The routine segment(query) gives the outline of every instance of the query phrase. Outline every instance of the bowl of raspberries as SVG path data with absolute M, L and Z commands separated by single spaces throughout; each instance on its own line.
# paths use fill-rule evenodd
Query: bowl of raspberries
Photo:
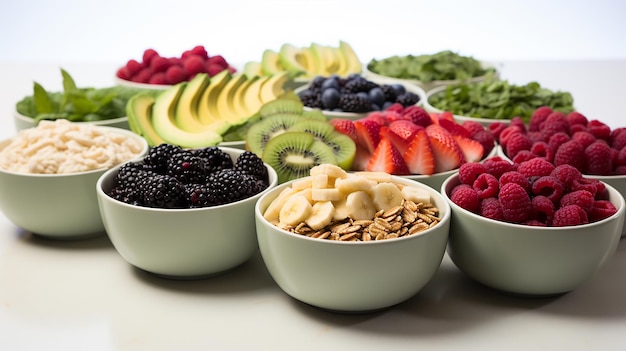
M 96 186 L 99 208 L 107 234 L 119 254 L 134 267 L 164 277 L 191 279 L 209 276 L 229 270 L 247 261 L 257 249 L 254 208 L 257 199 L 277 184 L 277 173 L 253 153 L 239 149 L 217 146 L 195 149 L 185 149 L 171 144 L 161 144 L 151 148 L 146 156 L 138 161 L 126 163 L 110 170 L 101 176 Z
M 388 80 L 371 80 L 360 74 L 352 74 L 347 77 L 340 77 L 336 75 L 315 77 L 308 85 L 302 86 L 295 90 L 303 104 L 305 109 L 319 109 L 329 118 L 347 118 L 355 120 L 364 117 L 370 112 L 382 111 L 395 104 L 399 104 L 405 108 L 413 105 L 422 106 L 426 96 L 425 91 L 417 85 L 408 83 L 404 84 Z
M 544 106 L 535 110 L 528 124 L 524 124 L 518 119 L 513 120 L 510 125 L 493 126 L 497 136 L 498 143 L 497 154 L 513 162 L 517 163 L 534 158 L 543 158 L 557 166 L 565 163 L 573 166 L 588 178 L 600 180 L 616 188 L 622 195 L 626 194 L 626 128 L 612 128 L 598 119 L 591 119 L 577 111 L 566 114 L 556 111 Z M 621 235 L 626 235 L 626 227 Z
M 448 254 L 458 268 L 473 279 L 491 288 L 515 294 L 534 296 L 541 296 L 567 293 L 588 281 L 612 256 L 618 245 L 624 222 L 624 198 L 615 188 L 599 180 L 586 177 L 574 167 L 568 164 L 556 166 L 542 158 L 536 158 L 518 163 L 514 163 L 499 156 L 493 156 L 480 163 L 466 163 L 459 168 L 459 173 L 446 179 L 441 188 L 442 193 L 451 206 L 452 212 Z

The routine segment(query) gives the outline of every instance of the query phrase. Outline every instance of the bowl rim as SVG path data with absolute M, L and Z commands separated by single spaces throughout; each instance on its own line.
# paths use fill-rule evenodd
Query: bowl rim
M 114 81 L 116 85 L 138 88 L 156 90 L 164 90 L 174 86 L 173 84 L 158 84 L 144 83 L 136 82 L 121 78 L 115 74 L 114 77 Z
M 102 126 L 106 127 L 110 124 L 113 124 L 128 121 L 128 116 L 122 116 L 118 117 L 107 119 L 95 121 L 70 121 L 73 123 L 88 124 L 98 126 Z M 32 124 L 35 126 L 34 118 L 23 114 L 18 111 L 17 108 L 14 108 L 13 113 L 15 118 L 25 122 L 26 123 Z
M 276 171 L 268 164 L 264 162 L 269 174 L 269 183 L 267 188 L 260 192 L 250 197 L 233 202 L 225 204 L 207 207 L 191 208 L 174 208 L 170 209 L 141 206 L 130 204 L 115 199 L 107 194 L 103 188 L 103 185 L 106 179 L 114 176 L 113 174 L 117 172 L 124 164 L 142 162 L 146 156 L 143 156 L 117 165 L 105 171 L 98 179 L 96 183 L 96 189 L 97 195 L 103 199 L 103 201 L 108 201 L 116 205 L 139 211 L 149 212 L 186 213 L 204 211 L 211 209 L 216 209 L 233 206 L 248 201 L 255 201 L 263 195 L 273 189 L 277 184 L 278 177 Z M 243 153 L 245 150 L 230 147 L 218 146 L 220 149 L 230 153 Z
M 97 173 L 101 173 L 112 168 L 110 167 L 105 167 L 86 171 L 67 173 L 56 173 L 52 174 L 32 173 L 16 172 L 0 168 L 0 172 L 9 175 L 34 178 L 62 178 L 75 177 Z M 135 156 L 128 160 L 114 166 L 112 167 L 114 168 L 124 163 L 133 161 L 143 157 L 149 150 L 149 146 L 143 137 L 131 131 L 120 128 L 101 125 L 94 125 L 94 128 L 107 130 L 108 131 L 114 133 L 122 134 L 137 141 L 141 144 L 141 151 Z M 0 153 L 6 148 L 16 136 L 15 134 L 13 137 L 0 141 Z M 71 122 L 75 124 L 80 122 Z
M 533 229 L 528 231 L 528 234 L 535 233 L 545 234 L 545 232 L 560 232 L 574 229 L 589 229 L 590 234 L 594 226 L 598 226 L 607 222 L 615 220 L 618 217 L 626 212 L 626 201 L 619 191 L 609 184 L 602 182 L 604 186 L 617 196 L 618 204 L 612 203 L 616 206 L 617 210 L 614 214 L 599 221 L 573 226 L 556 227 L 552 226 L 541 227 L 531 226 L 492 219 L 485 217 L 462 208 L 453 202 L 449 197 L 446 188 L 452 183 L 458 181 L 458 174 L 455 174 L 448 177 L 442 184 L 439 192 L 444 198 L 450 207 L 462 212 L 464 214 L 468 215 L 475 220 L 480 220 L 485 221 L 490 224 L 496 224 L 511 228 L 520 229 Z
M 428 112 L 433 113 L 441 113 L 446 112 L 438 108 L 431 104 L 430 100 L 433 96 L 443 92 L 449 87 L 445 85 L 443 86 L 439 86 L 430 90 L 426 93 L 426 97 L 424 101 L 424 107 Z M 508 125 L 511 123 L 511 119 L 493 119 L 476 117 L 454 114 L 453 115 L 454 119 L 460 121 L 466 121 L 468 120 L 477 122 L 483 124 L 490 124 L 500 122 Z
M 276 226 L 269 222 L 261 213 L 261 203 L 275 192 L 276 196 L 283 190 L 295 182 L 311 177 L 309 176 L 296 179 L 280 184 L 261 196 L 255 204 L 255 215 L 256 219 L 266 226 L 277 230 L 282 237 L 295 238 L 292 240 L 302 240 L 321 245 L 344 245 L 357 247 L 368 245 L 392 245 L 405 241 L 432 234 L 442 223 L 449 222 L 451 217 L 451 210 L 450 206 L 442 195 L 435 189 L 417 181 L 399 176 L 392 175 L 392 180 L 406 185 L 413 186 L 416 184 L 421 188 L 426 188 L 432 195 L 441 197 L 442 203 L 445 207 L 445 211 L 439 211 L 444 213 L 438 224 L 421 232 L 388 240 L 378 240 L 355 242 L 348 241 L 328 240 L 313 238 L 303 235 L 292 233 Z

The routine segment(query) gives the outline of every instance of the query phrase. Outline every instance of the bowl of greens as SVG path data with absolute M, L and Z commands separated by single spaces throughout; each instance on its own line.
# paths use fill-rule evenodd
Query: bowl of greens
M 425 109 L 431 113 L 451 112 L 459 123 L 469 120 L 478 122 L 484 125 L 488 125 L 495 122 L 501 122 L 507 124 L 515 117 L 519 117 L 527 124 L 534 110 L 545 105 L 553 110 L 562 112 L 566 114 L 574 110 L 572 93 L 564 91 L 554 91 L 541 86 L 538 82 L 532 82 L 522 85 L 515 84 L 505 80 L 493 80 L 489 79 L 478 83 L 460 83 L 436 88 L 428 92 L 424 104 Z
M 88 87 L 78 87 L 70 74 L 61 68 L 63 83 L 63 91 L 48 92 L 40 83 L 34 82 L 33 87 L 33 94 L 26 96 L 16 103 L 14 113 L 14 123 L 17 130 L 35 127 L 41 120 L 51 120 L 64 119 L 75 122 L 129 129 L 128 119 L 126 115 L 126 103 L 133 95 L 146 90 L 140 88 L 121 86 L 116 86 L 100 88 Z
M 373 79 L 391 79 L 403 83 L 417 84 L 426 91 L 439 87 L 462 82 L 473 83 L 484 81 L 489 77 L 498 78 L 498 72 L 495 66 L 486 62 L 480 61 L 470 56 L 465 56 L 449 50 L 445 50 L 433 54 L 413 55 L 400 55 L 392 56 L 381 59 L 373 59 L 364 67 L 364 75 Z

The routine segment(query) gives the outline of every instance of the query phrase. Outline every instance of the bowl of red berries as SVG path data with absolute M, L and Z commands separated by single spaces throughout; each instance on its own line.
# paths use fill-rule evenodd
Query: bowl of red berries
M 546 296 L 567 293 L 588 282 L 593 275 L 601 269 L 614 253 L 619 243 L 625 216 L 624 198 L 615 188 L 601 181 L 585 177 L 575 168 L 570 165 L 555 166 L 543 158 L 536 158 L 516 164 L 498 156 L 493 156 L 481 163 L 467 163 L 460 167 L 459 173 L 446 179 L 441 188 L 441 192 L 451 206 L 452 213 L 450 235 L 447 252 L 454 263 L 460 270 L 479 283 L 504 292 L 528 296 Z
M 408 83 L 404 84 L 386 80 L 370 80 L 359 74 L 352 74 L 347 77 L 341 77 L 336 75 L 328 76 L 316 76 L 309 84 L 300 87 L 295 90 L 303 104 L 305 109 L 319 109 L 329 118 L 343 118 L 356 119 L 361 118 L 374 111 L 382 111 L 395 104 L 405 107 L 422 105 L 426 95 L 423 89 L 417 85 Z
M 159 276 L 183 279 L 195 279 L 221 273 L 239 266 L 250 258 L 257 248 L 254 214 L 255 201 L 277 184 L 277 173 L 253 153 L 239 149 L 216 146 L 196 149 L 185 149 L 169 144 L 161 144 L 151 148 L 143 159 L 123 164 L 103 174 L 98 181 L 96 188 L 101 216 L 107 233 L 118 253 L 132 266 Z
M 165 89 L 171 86 L 182 82 L 189 81 L 198 73 L 207 73 L 211 78 L 220 72 L 228 69 L 234 73 L 236 69 L 220 54 L 210 55 L 204 46 L 198 45 L 190 49 L 185 51 L 180 55 L 171 57 L 162 55 L 153 48 L 145 49 L 140 60 L 136 59 L 129 59 L 123 66 L 118 68 L 115 75 L 115 80 L 118 85 L 147 89 Z
M 555 165 L 568 164 L 573 166 L 588 178 L 600 180 L 616 188 L 622 195 L 626 195 L 626 128 L 619 128 L 611 129 L 608 125 L 597 119 L 590 119 L 578 111 L 565 114 L 544 106 L 535 110 L 528 124 L 524 124 L 519 120 L 515 120 L 508 126 L 500 126 L 499 131 L 496 135 L 499 143 L 497 150 L 498 155 L 516 163 L 538 157 L 544 158 Z M 626 229 L 622 235 L 626 235 Z

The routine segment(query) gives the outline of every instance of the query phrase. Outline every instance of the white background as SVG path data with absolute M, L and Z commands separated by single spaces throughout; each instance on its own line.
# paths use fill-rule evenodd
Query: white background
M 367 0 L 262 0 L 179 0 L 175 1 L 159 0 L 146 1 L 120 0 L 97 1 L 61 0 L 22 0 L 18 1 L 3 1 L 0 7 L 0 61 L 19 62 L 124 62 L 131 58 L 140 58 L 144 48 L 154 48 L 164 56 L 175 56 L 196 45 L 204 45 L 211 54 L 222 54 L 231 62 L 241 63 L 259 59 L 264 49 L 277 49 L 286 42 L 301 46 L 310 45 L 312 41 L 333 46 L 341 39 L 349 42 L 363 61 L 399 54 L 423 54 L 448 49 L 485 60 L 547 60 L 626 59 L 626 2 L 618 0 L 552 0 L 477 1 Z

